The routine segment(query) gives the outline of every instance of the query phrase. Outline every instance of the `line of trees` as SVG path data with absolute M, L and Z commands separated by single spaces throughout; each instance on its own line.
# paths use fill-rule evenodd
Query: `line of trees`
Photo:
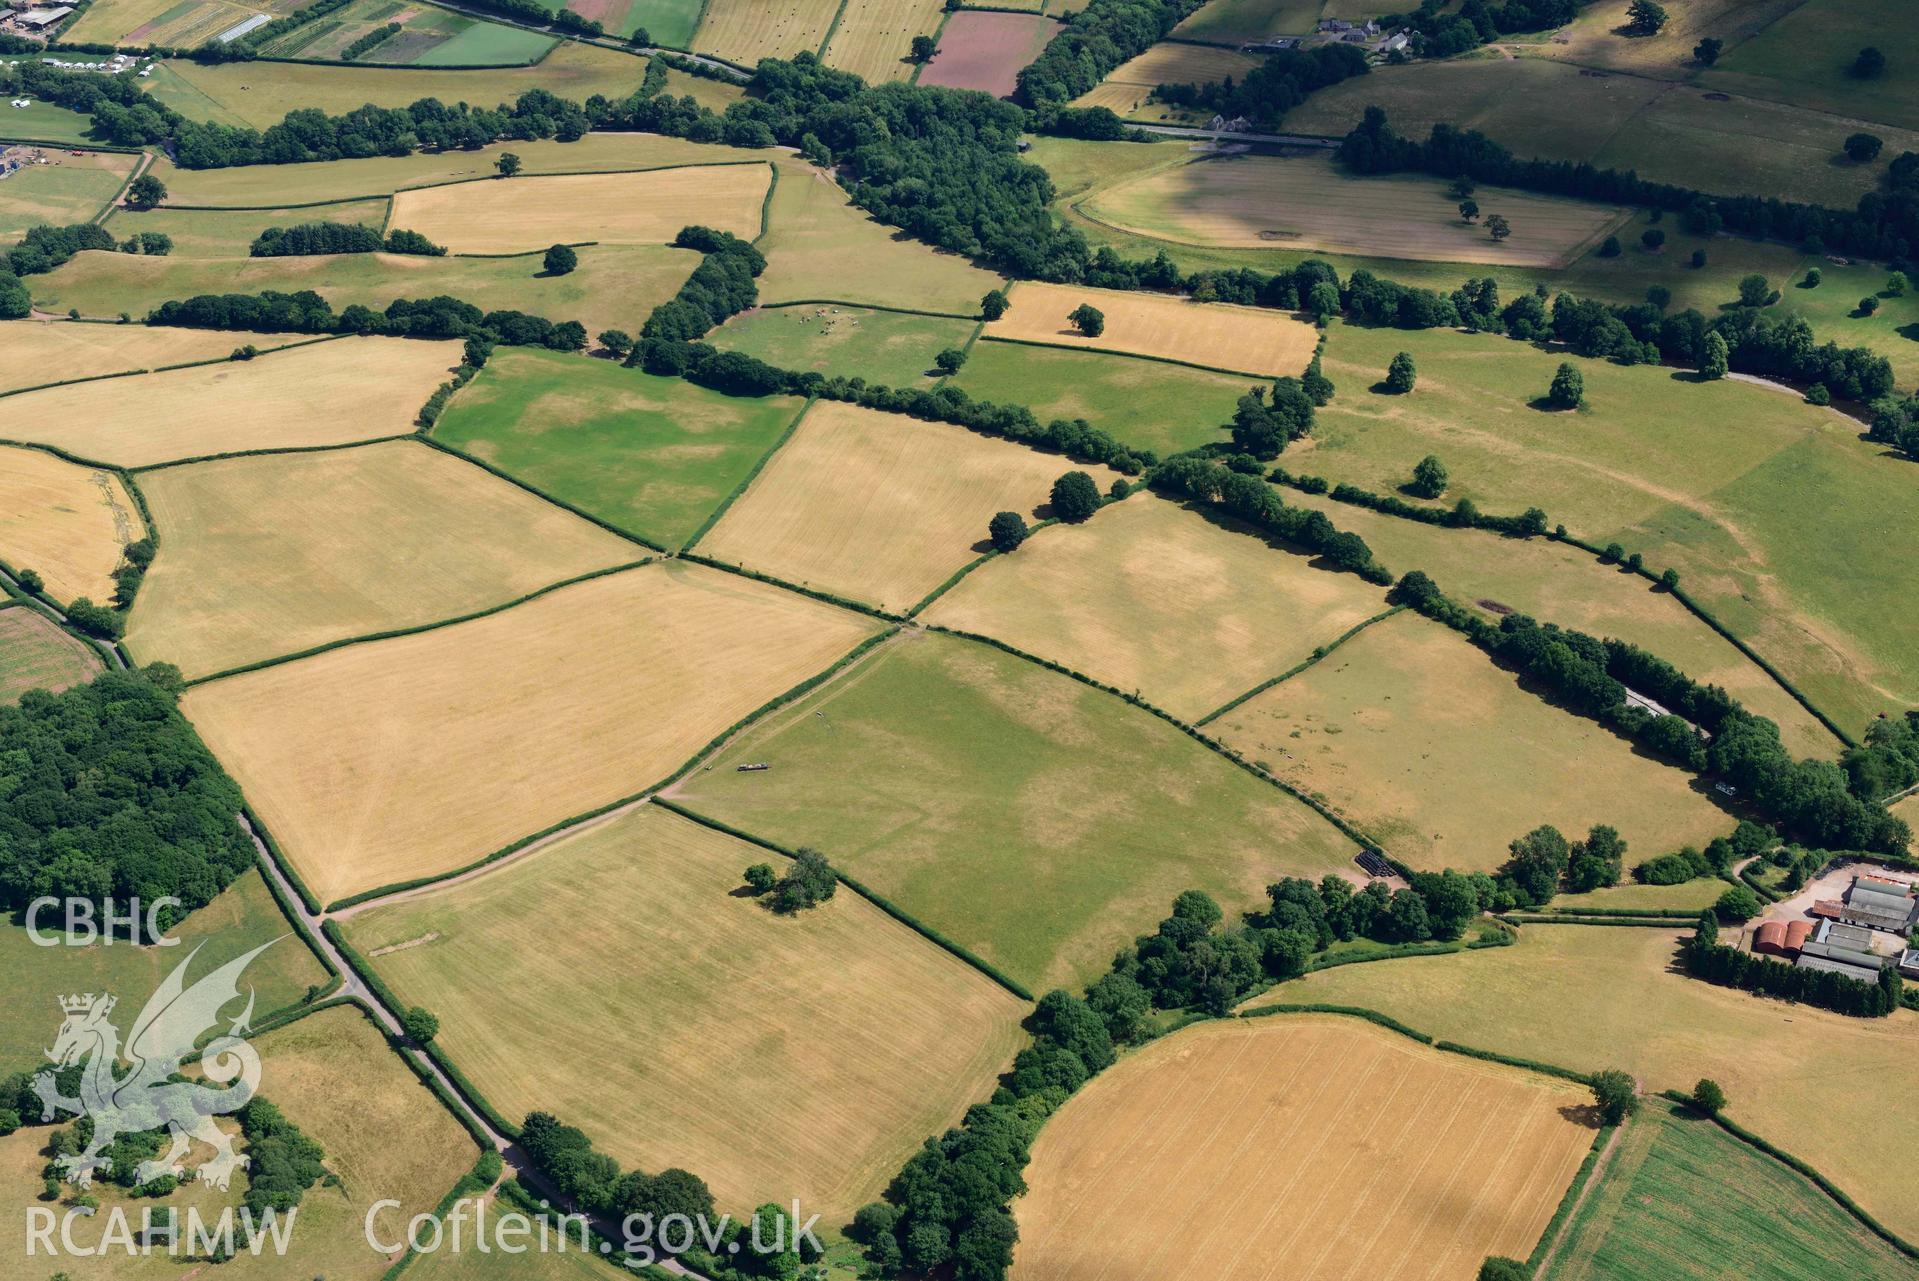
M 1558 704 L 1599 721 L 1676 764 L 1723 782 L 1785 833 L 1810 846 L 1904 854 L 1910 840 L 1909 826 L 1873 802 L 1854 794 L 1847 772 L 1836 763 L 1811 759 L 1795 762 L 1783 746 L 1776 723 L 1748 711 L 1720 687 L 1699 685 L 1673 665 L 1625 641 L 1601 639 L 1513 613 L 1494 625 L 1444 596 L 1428 574 L 1413 570 L 1400 579 L 1387 598 L 1461 631 L 1503 663 L 1523 673 Z M 1626 701 L 1628 688 L 1669 710 L 1661 715 Z
M 1470 0 L 1450 13 L 1442 0 L 1424 0 L 1412 13 L 1386 15 L 1379 20 L 1386 29 L 1409 27 L 1414 31 L 1413 52 L 1420 57 L 1448 58 L 1510 34 L 1550 30 L 1567 24 L 1579 13 L 1578 0 L 1509 0 L 1495 9 L 1480 0 Z
M 329 221 L 316 221 L 287 228 L 269 227 L 250 243 L 249 254 L 254 257 L 343 254 L 381 252 L 427 256 L 444 256 L 448 251 L 417 232 L 399 229 L 382 236 L 377 228 L 361 224 L 345 224 Z
M 701 337 L 727 319 L 756 305 L 758 298 L 756 279 L 766 267 L 765 258 L 751 243 L 729 233 L 695 225 L 682 228 L 672 243 L 677 247 L 697 250 L 704 255 L 701 263 L 672 298 L 655 307 L 641 329 L 641 340 L 683 344 Z
M 1274 51 L 1235 85 L 1231 78 L 1204 84 L 1160 84 L 1153 91 L 1158 100 L 1178 106 L 1206 109 L 1231 117 L 1246 116 L 1260 129 L 1278 128 L 1287 112 L 1305 101 L 1313 92 L 1370 72 L 1366 53 L 1355 44 L 1335 43 L 1303 49 L 1297 48 Z
M 1696 931 L 1681 948 L 1681 962 L 1688 973 L 1712 983 L 1815 1006 L 1855 1017 L 1886 1017 L 1901 1006 L 1904 985 L 1895 965 L 1882 968 L 1878 982 L 1865 982 L 1831 971 L 1800 967 L 1718 942 L 1718 924 L 1714 912 L 1701 913 Z
M 578 321 L 557 322 L 515 310 L 502 309 L 489 312 L 447 294 L 424 299 L 395 299 L 382 312 L 354 303 L 336 313 L 327 301 L 312 290 L 289 293 L 274 291 L 205 295 L 162 303 L 145 317 L 148 325 L 262 332 L 373 335 L 442 339 L 478 339 L 491 344 L 538 347 L 560 351 L 583 351 L 588 335 Z
M 340 57 L 342 61 L 351 62 L 400 33 L 402 24 L 395 22 L 389 22 L 367 32 L 350 43 L 341 52 Z
M 1372 550 L 1360 535 L 1339 529 L 1320 511 L 1286 506 L 1273 486 L 1261 479 L 1261 465 L 1249 456 L 1237 455 L 1224 464 L 1190 452 L 1170 459 L 1151 470 L 1147 481 L 1157 492 L 1216 506 L 1235 518 L 1323 556 L 1329 564 L 1381 585 L 1393 582 L 1391 572 L 1375 560 Z
M 1092 0 L 1047 43 L 1038 58 L 1018 73 L 1018 97 L 1045 116 L 1091 90 L 1116 67 L 1144 52 L 1172 31 L 1173 27 L 1199 7 L 1203 0 Z

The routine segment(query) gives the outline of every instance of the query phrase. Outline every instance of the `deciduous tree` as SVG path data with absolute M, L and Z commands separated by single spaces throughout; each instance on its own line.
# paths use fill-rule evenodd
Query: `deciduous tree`
M 1063 474 L 1053 483 L 1050 498 L 1053 513 L 1063 520 L 1074 523 L 1087 519 L 1098 510 L 1101 500 L 1096 484 L 1088 473 L 1077 469 Z
M 989 520 L 988 534 L 992 545 L 1000 553 L 1009 553 L 1017 549 L 1026 539 L 1030 532 L 1026 522 L 1019 513 L 1011 511 L 1000 511 Z
M 1089 337 L 1098 337 L 1103 333 L 1105 320 L 1103 312 L 1088 303 L 1082 303 L 1069 314 L 1068 321 L 1083 335 Z
M 1575 366 L 1568 362 L 1560 364 L 1553 378 L 1547 394 L 1548 403 L 1555 409 L 1571 409 L 1579 407 L 1583 402 L 1583 377 Z
M 1417 373 L 1414 358 L 1409 352 L 1401 351 L 1394 356 L 1390 362 L 1385 381 L 1386 389 L 1393 394 L 1407 394 L 1414 390 Z

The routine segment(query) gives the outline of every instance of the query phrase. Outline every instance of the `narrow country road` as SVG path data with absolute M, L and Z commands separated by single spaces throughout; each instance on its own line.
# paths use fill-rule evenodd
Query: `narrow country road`
M 1162 125 L 1132 125 L 1128 126 L 1146 132 L 1170 137 L 1296 146 L 1332 150 L 1341 146 L 1340 140 L 1312 135 L 1217 131 L 1202 128 Z

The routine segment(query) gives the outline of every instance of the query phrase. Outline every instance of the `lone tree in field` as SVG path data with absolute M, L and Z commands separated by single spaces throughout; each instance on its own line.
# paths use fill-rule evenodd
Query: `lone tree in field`
M 516 153 L 504 153 L 496 159 L 495 166 L 497 174 L 503 178 L 510 178 L 521 172 L 522 166 L 521 158 Z
M 1669 17 L 1667 10 L 1655 0 L 1633 0 L 1627 11 L 1628 21 L 1626 27 L 1627 32 L 1636 36 L 1652 36 L 1665 26 Z
M 1458 209 L 1463 221 L 1469 224 L 1480 215 L 1480 208 L 1475 200 L 1469 197 L 1460 201 Z
M 1709 67 L 1715 64 L 1723 48 L 1723 41 L 1717 38 L 1709 37 L 1700 40 L 1695 46 L 1692 52 L 1693 59 L 1699 65 Z
M 770 900 L 773 910 L 783 915 L 811 908 L 832 898 L 837 888 L 837 876 L 824 857 L 810 848 L 802 847 L 796 853 L 793 863 L 786 876 L 780 879 L 771 891 Z
M 1716 1116 L 1726 1105 L 1727 1099 L 1723 1090 L 1716 1082 L 1709 1078 L 1702 1078 L 1696 1084 L 1690 1096 L 1691 1103 L 1700 1112 L 1709 1116 Z
M 1603 1125 L 1617 1125 L 1638 1112 L 1640 1102 L 1633 1077 L 1624 1071 L 1614 1069 L 1600 1072 L 1591 1077 L 1591 1085 Z
M 1392 358 L 1385 380 L 1385 390 L 1394 394 L 1406 394 L 1413 391 L 1416 381 L 1416 368 L 1413 356 L 1409 352 L 1401 351 Z
M 1852 75 L 1857 78 L 1875 78 L 1884 71 L 1886 63 L 1885 55 L 1876 47 L 1868 46 L 1860 50 L 1850 70 Z
M 990 518 L 988 529 L 989 538 L 994 549 L 1001 553 L 1009 553 L 1015 550 L 1026 540 L 1030 531 L 1023 517 L 1018 512 L 1002 511 Z
M 439 1028 L 437 1017 L 423 1007 L 415 1006 L 405 1011 L 400 1020 L 402 1030 L 407 1037 L 415 1043 L 423 1045 L 433 1040 Z
M 1050 500 L 1054 514 L 1063 520 L 1075 523 L 1085 520 L 1097 511 L 1102 503 L 1096 484 L 1088 473 L 1077 469 L 1063 474 L 1052 485 Z
M 1103 333 L 1105 317 L 1102 312 L 1088 303 L 1082 303 L 1069 314 L 1068 321 L 1083 335 L 1089 337 L 1098 337 Z
M 1847 137 L 1843 145 L 1844 152 L 1853 162 L 1862 164 L 1870 162 L 1879 156 L 1884 146 L 1883 138 L 1864 132 L 1857 132 Z
M 1002 317 L 1009 308 L 1009 299 L 1003 290 L 995 289 L 982 296 L 980 307 L 983 318 L 988 321 L 995 321 Z
M 1897 298 L 1904 296 L 1910 285 L 1909 279 L 1903 271 L 1892 271 L 1888 277 L 1885 285 L 1881 292 L 1884 296 Z
M 1738 288 L 1739 300 L 1741 305 L 1749 307 L 1764 307 L 1772 301 L 1772 290 L 1766 277 L 1758 273 L 1751 273 L 1741 278 Z
M 610 329 L 599 333 L 597 340 L 601 348 L 607 351 L 617 359 L 625 357 L 633 346 L 633 340 L 630 334 L 625 331 L 617 329 Z
M 937 52 L 937 40 L 929 35 L 917 35 L 912 38 L 910 49 L 910 61 L 917 63 L 925 63 L 931 60 Z
M 1879 305 L 1879 298 L 1875 295 L 1867 295 L 1860 299 L 1857 310 L 1860 315 L 1869 316 L 1877 312 Z
M 1500 1256 L 1490 1256 L 1483 1261 L 1477 1276 L 1477 1281 L 1532 1281 L 1532 1274 L 1523 1262 Z
M 1653 227 L 1645 230 L 1641 236 L 1642 245 L 1649 252 L 1656 252 L 1662 247 L 1666 239 L 1666 234 L 1662 228 Z
M 1484 224 L 1492 240 L 1496 242 L 1502 241 L 1510 236 L 1512 229 L 1508 220 L 1500 214 L 1489 215 Z
M 1416 496 L 1427 499 L 1436 499 L 1444 493 L 1449 483 L 1449 474 L 1443 463 L 1434 455 L 1428 455 L 1415 466 L 1409 489 Z
M 134 180 L 128 188 L 125 199 L 126 207 L 131 210 L 142 211 L 150 210 L 159 205 L 167 196 L 167 187 L 157 178 L 149 173 Z
M 554 276 L 569 274 L 577 267 L 578 262 L 577 255 L 572 248 L 564 244 L 555 244 L 546 251 L 543 261 L 545 275 Z
M 745 884 L 757 895 L 764 895 L 769 893 L 777 886 L 778 879 L 771 865 L 764 863 L 757 863 L 746 868 L 743 877 Z
M 1723 336 L 1716 332 L 1710 332 L 1707 336 L 1699 372 L 1707 380 L 1719 380 L 1725 377 L 1729 369 L 1729 348 Z
M 1570 363 L 1561 363 L 1552 380 L 1547 397 L 1548 404 L 1555 409 L 1568 410 L 1578 408 L 1583 402 L 1583 378 L 1578 369 Z
M 934 363 L 941 373 L 949 376 L 957 373 L 966 361 L 966 353 L 959 348 L 948 348 L 942 350 L 936 355 Z

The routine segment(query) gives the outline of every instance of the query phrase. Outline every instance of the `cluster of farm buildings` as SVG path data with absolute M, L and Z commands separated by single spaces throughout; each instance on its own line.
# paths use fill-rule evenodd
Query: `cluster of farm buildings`
M 1411 35 L 1410 28 L 1388 32 L 1375 20 L 1357 23 L 1339 19 L 1324 19 L 1312 34 L 1303 36 L 1275 35 L 1263 41 L 1241 46 L 1245 51 L 1270 51 L 1345 42 L 1362 46 L 1370 53 L 1382 56 L 1409 49 Z
M 1752 936 L 1752 951 L 1789 960 L 1798 967 L 1833 972 L 1866 982 L 1876 982 L 1887 965 L 1897 965 L 1902 976 L 1919 978 L 1919 948 L 1907 946 L 1915 931 L 1919 931 L 1919 896 L 1913 883 L 1878 874 L 1856 873 L 1838 898 L 1814 900 L 1802 918 L 1763 920 Z

